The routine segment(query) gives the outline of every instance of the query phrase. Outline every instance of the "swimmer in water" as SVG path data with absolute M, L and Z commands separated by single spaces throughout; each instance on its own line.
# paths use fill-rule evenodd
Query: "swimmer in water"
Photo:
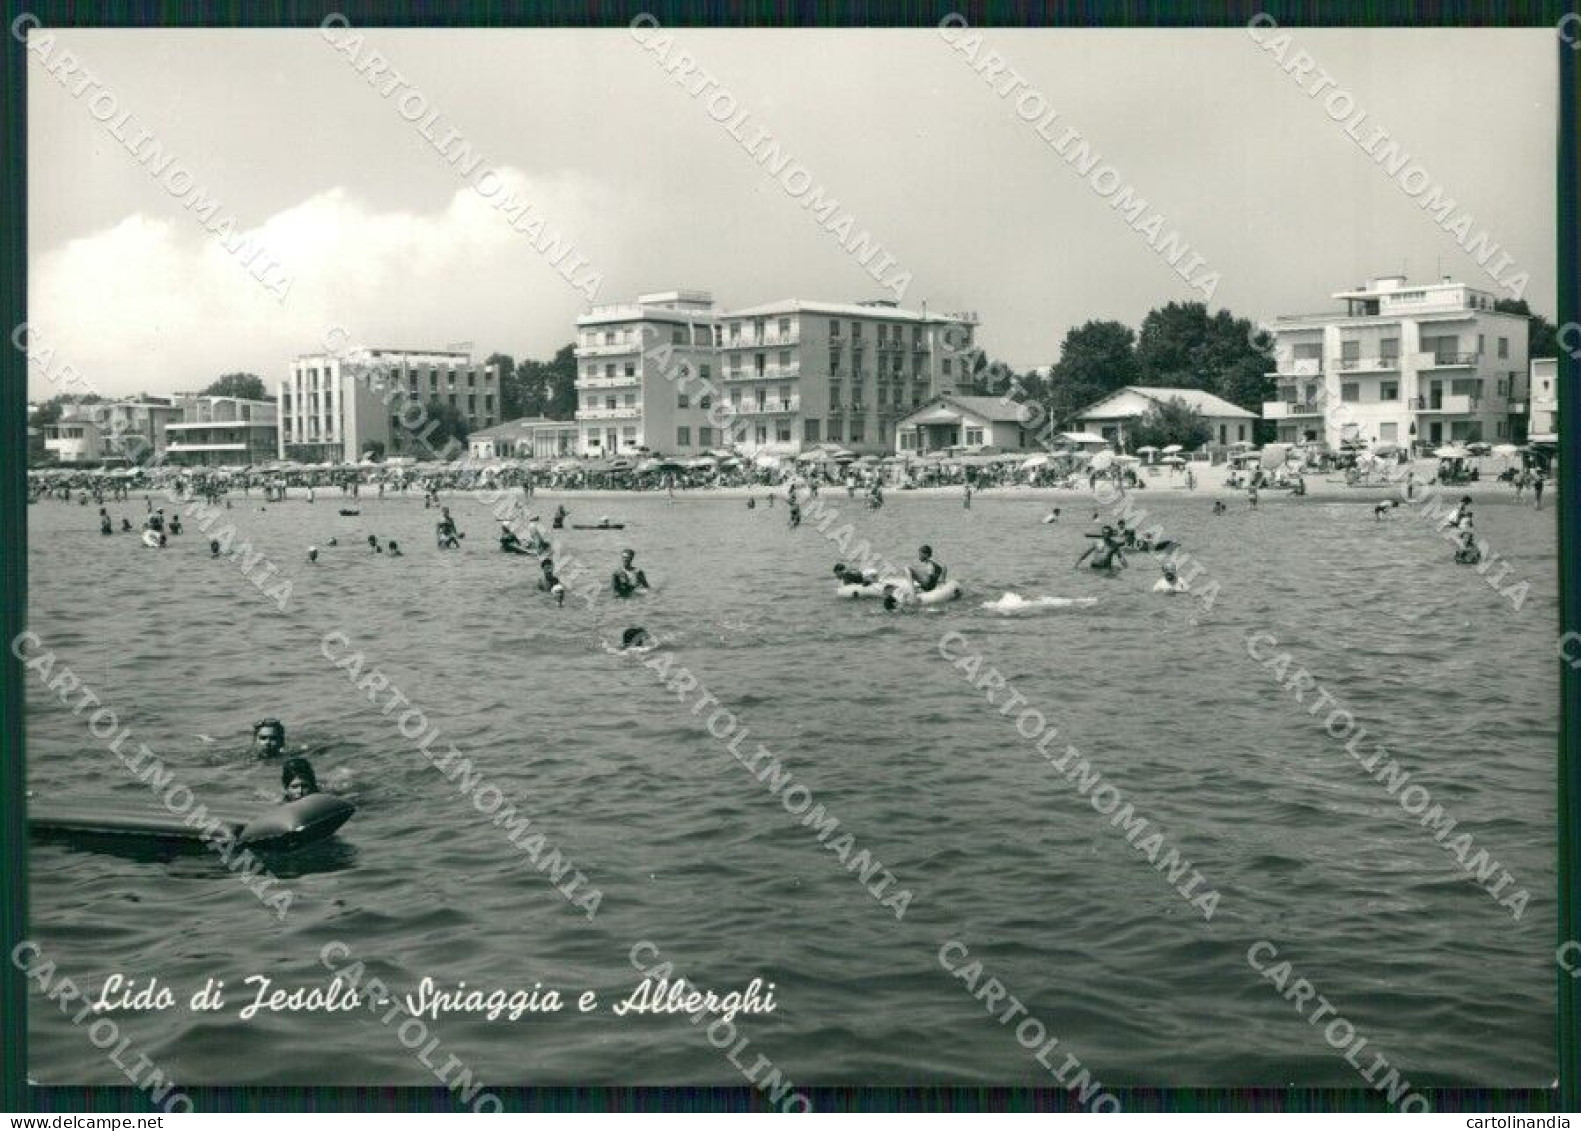
M 513 554 L 524 554 L 528 552 L 518 536 L 505 522 L 500 522 L 499 544 L 501 551 Z
M 1186 585 L 1179 580 L 1176 568 L 1173 564 L 1164 563 L 1161 568 L 1162 577 L 1156 582 L 1153 588 L 1155 592 L 1164 592 L 1173 593 L 1186 591 Z
M 455 549 L 460 547 L 460 540 L 463 536 L 458 531 L 455 523 L 450 514 L 448 507 L 442 507 L 442 517 L 436 527 L 439 549 Z
M 134 529 L 131 524 L 129 519 L 123 517 L 121 520 L 121 524 L 120 528 L 121 532 L 133 532 Z
M 393 539 L 388 544 L 388 555 L 392 557 L 405 556 L 400 549 L 397 541 Z
M 282 802 L 289 803 L 319 792 L 315 773 L 307 758 L 294 757 L 289 759 L 283 764 L 281 777 L 283 790 Z
M 218 539 L 211 539 L 209 545 L 211 552 L 211 558 L 219 558 L 221 551 L 221 545 Z
M 173 515 L 170 520 L 170 533 L 178 535 L 183 533 L 179 515 Z
M 1216 500 L 1214 504 L 1213 514 L 1218 515 L 1223 514 L 1227 512 L 1227 508 L 1225 504 L 1222 500 Z
M 1454 554 L 1454 561 L 1459 564 L 1478 564 L 1482 557 L 1482 553 L 1475 540 L 1475 534 L 1467 528 L 1462 530 L 1459 547 Z
M 947 579 L 947 568 L 933 559 L 933 551 L 930 545 L 925 544 L 919 548 L 919 563 L 908 568 L 908 572 L 916 586 L 922 592 L 932 591 Z
M 647 589 L 651 588 L 642 570 L 635 568 L 634 564 L 635 550 L 625 549 L 622 553 L 621 567 L 612 576 L 612 589 L 617 597 L 630 597 L 638 588 Z
M 549 593 L 556 597 L 558 606 L 563 607 L 565 592 L 564 584 L 558 578 L 555 573 L 552 561 L 548 557 L 541 560 L 541 576 L 537 586 L 540 591 Z
M 557 505 L 556 510 L 552 518 L 552 529 L 563 529 L 565 519 L 570 513 L 561 505 Z
M 1097 570 L 1113 570 L 1117 561 L 1120 568 L 1126 568 L 1128 564 L 1122 551 L 1124 547 L 1112 526 L 1105 525 L 1097 537 L 1098 541 L 1077 559 L 1076 568 L 1089 557 L 1093 558 L 1090 568 Z
M 646 648 L 656 642 L 642 626 L 628 627 L 622 635 L 621 650 Z
M 113 534 L 113 528 L 112 521 L 109 516 L 106 509 L 101 507 L 99 511 L 101 535 L 109 535 Z
M 1059 507 L 1053 507 L 1042 521 L 1047 524 L 1052 524 L 1058 521 L 1061 511 Z
M 375 535 L 370 534 L 367 539 L 368 546 L 376 553 L 384 552 Z
M 318 556 L 318 550 L 316 546 L 310 546 L 308 549 L 308 558 L 311 563 L 316 563 Z
M 336 537 L 331 537 L 327 542 L 327 546 L 334 547 L 338 545 L 338 541 Z
M 847 566 L 843 563 L 835 563 L 833 569 L 834 575 L 841 584 L 862 585 L 871 583 L 875 576 Z
M 1374 510 L 1375 520 L 1380 521 L 1393 509 L 1399 506 L 1398 500 L 1385 500 L 1375 505 Z
M 283 724 L 280 720 L 270 717 L 256 722 L 253 727 L 254 753 L 259 758 L 271 758 L 280 756 L 284 752 L 286 743 L 286 732 Z

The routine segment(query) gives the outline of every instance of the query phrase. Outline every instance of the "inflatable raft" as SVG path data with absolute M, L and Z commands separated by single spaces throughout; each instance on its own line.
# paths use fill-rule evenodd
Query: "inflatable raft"
M 43 805 L 28 805 L 28 829 L 35 837 L 79 842 L 108 841 L 199 846 L 205 841 L 206 826 L 186 824 L 180 817 L 169 813 L 119 813 Z M 332 836 L 355 812 L 355 805 L 333 794 L 318 793 L 269 809 L 249 820 L 220 818 L 220 824 L 228 829 L 238 845 L 272 851 L 290 851 Z

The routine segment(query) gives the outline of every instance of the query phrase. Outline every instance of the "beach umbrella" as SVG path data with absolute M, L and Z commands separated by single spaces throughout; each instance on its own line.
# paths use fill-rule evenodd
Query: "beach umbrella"
M 1114 452 L 1105 449 L 1094 454 L 1091 460 L 1091 467 L 1096 470 L 1102 470 L 1106 469 L 1114 463 L 1116 458 Z
M 1130 455 L 1118 455 L 1114 457 L 1114 462 L 1129 464 L 1134 464 L 1142 462 L 1138 456 Z
M 1154 446 L 1148 445 L 1137 448 L 1136 451 L 1139 454 L 1150 454 L 1159 452 L 1161 449 Z
M 553 465 L 553 471 L 562 473 L 567 472 L 573 472 L 579 470 L 581 465 L 577 461 L 571 460 L 563 460 Z
M 1470 453 L 1466 448 L 1452 445 L 1437 449 L 1433 454 L 1436 458 L 1445 459 L 1464 459 L 1469 457 Z
M 1183 465 L 1188 461 L 1177 455 L 1170 455 L 1159 461 L 1165 464 L 1176 465 Z
M 1022 462 L 1020 466 L 1024 470 L 1029 470 L 1044 466 L 1051 462 L 1050 456 L 1044 454 L 1034 455 Z
M 1161 450 L 1164 454 L 1173 454 L 1181 452 L 1183 449 L 1182 445 L 1178 444 L 1172 444 L 1164 446 Z
M 1506 443 L 1493 446 L 1492 452 L 1502 456 L 1510 456 L 1518 454 L 1521 449 L 1515 445 Z

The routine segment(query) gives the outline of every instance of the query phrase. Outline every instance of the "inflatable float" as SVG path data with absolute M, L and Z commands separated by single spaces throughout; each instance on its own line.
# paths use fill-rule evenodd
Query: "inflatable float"
M 608 523 L 606 524 L 572 524 L 572 529 L 579 530 L 623 530 L 626 524 L 620 523 Z
M 981 608 L 987 611 L 1004 615 L 1024 614 L 1076 607 L 1086 607 L 1097 604 L 1097 599 L 1088 597 L 1076 598 L 1066 598 L 1046 595 L 1028 598 L 1013 592 L 1007 592 L 996 600 L 982 603 Z
M 144 546 L 151 548 L 161 548 L 160 533 L 151 529 L 147 529 L 142 532 L 142 542 Z
M 62 839 L 74 842 L 102 840 L 129 842 L 201 845 L 205 839 L 205 826 L 189 825 L 174 815 L 76 811 L 64 807 L 28 805 L 28 823 L 30 834 L 45 839 Z M 319 793 L 271 808 L 249 820 L 220 818 L 220 825 L 228 829 L 238 845 L 271 851 L 290 851 L 332 836 L 355 812 L 355 805 L 333 794 Z
M 1173 583 L 1164 578 L 1159 578 L 1152 587 L 1152 591 L 1170 594 L 1188 592 L 1188 587 L 1185 582 L 1177 578 Z
M 339 515 L 345 517 L 352 517 L 360 515 L 360 510 L 356 509 L 343 509 L 338 510 Z

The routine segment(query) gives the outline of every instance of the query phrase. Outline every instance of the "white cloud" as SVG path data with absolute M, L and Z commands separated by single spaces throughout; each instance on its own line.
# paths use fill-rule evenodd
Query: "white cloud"
M 36 335 L 105 395 L 199 389 L 224 371 L 251 370 L 273 385 L 291 356 L 321 348 L 329 327 L 342 327 L 361 343 L 431 348 L 470 338 L 478 353 L 548 351 L 572 337 L 574 318 L 588 303 L 533 245 L 492 202 L 458 179 L 456 193 L 435 212 L 379 211 L 341 188 L 320 193 L 270 217 L 247 235 L 271 254 L 291 280 L 284 302 L 278 299 L 172 198 L 169 218 L 138 215 L 39 255 L 31 270 L 29 323 Z M 637 214 L 600 185 L 573 175 L 533 179 L 512 168 L 500 172 L 516 199 L 523 199 L 588 262 L 574 278 L 602 271 L 622 245 L 621 217 Z M 35 368 L 32 391 L 50 392 Z

